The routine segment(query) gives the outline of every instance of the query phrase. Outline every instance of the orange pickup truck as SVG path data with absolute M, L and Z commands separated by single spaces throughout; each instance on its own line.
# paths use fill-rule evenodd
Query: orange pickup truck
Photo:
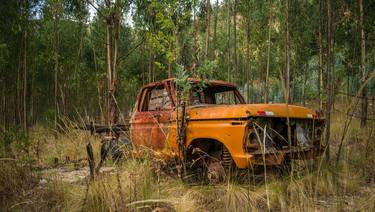
M 324 119 L 318 117 L 317 113 L 308 108 L 294 105 L 278 104 L 247 104 L 234 84 L 222 81 L 208 81 L 204 86 L 200 86 L 201 80 L 189 79 L 191 84 L 190 95 L 185 111 L 185 129 L 183 141 L 183 154 L 181 154 L 181 142 L 178 135 L 179 125 L 182 117 L 180 104 L 177 104 L 176 80 L 172 78 L 146 85 L 140 90 L 130 123 L 130 131 L 132 146 L 136 152 L 145 149 L 151 150 L 159 156 L 173 158 L 183 157 L 187 160 L 195 161 L 203 154 L 211 158 L 208 171 L 214 172 L 232 166 L 242 169 L 255 165 L 280 165 L 291 159 L 309 159 L 319 156 L 325 148 L 321 142 L 324 126 Z M 288 118 L 290 128 L 288 128 Z

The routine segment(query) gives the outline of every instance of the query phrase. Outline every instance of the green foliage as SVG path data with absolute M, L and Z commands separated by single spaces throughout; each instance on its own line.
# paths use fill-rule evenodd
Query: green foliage
M 7 132 L 2 132 L 1 137 L 0 151 L 1 153 L 0 155 L 3 157 L 9 156 L 6 154 L 10 154 L 11 152 L 11 145 L 13 142 L 13 138 L 11 133 Z
M 189 77 L 190 77 L 187 71 L 181 66 L 177 66 L 177 74 L 175 84 L 176 82 L 176 87 L 178 94 L 177 94 L 181 101 L 187 101 L 189 98 L 190 91 L 192 87 L 192 85 L 190 81 L 189 82 Z
M 198 67 L 197 72 L 198 76 L 204 77 L 202 78 L 205 80 L 211 80 L 215 79 L 215 70 L 217 70 L 218 66 L 218 61 L 216 60 L 213 61 L 209 60 L 204 60 L 202 64 Z
M 22 158 L 20 159 L 29 159 L 29 153 L 31 145 L 32 144 L 27 134 L 15 128 L 13 128 L 9 130 L 4 130 L 4 131 L 0 133 L 0 157 L 13 157 L 18 156 Z

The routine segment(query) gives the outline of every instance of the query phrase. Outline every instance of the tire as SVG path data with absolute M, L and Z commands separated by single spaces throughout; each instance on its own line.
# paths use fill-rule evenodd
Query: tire
M 227 175 L 226 177 L 226 172 L 223 166 L 220 162 L 221 161 L 212 161 L 208 164 L 206 176 L 209 183 L 212 184 L 220 184 L 226 181 Z
M 116 163 L 123 159 L 125 155 L 125 152 L 130 151 L 132 148 L 130 141 L 126 139 L 120 139 L 116 140 L 111 140 L 110 143 L 110 151 L 112 159 L 115 163 Z
M 216 148 L 212 149 L 206 148 L 200 148 L 198 144 L 197 147 L 191 148 L 188 152 L 188 161 L 187 159 L 188 169 L 186 173 L 184 179 L 194 180 L 197 182 L 213 184 L 219 184 L 225 182 L 232 170 L 234 164 L 231 156 L 228 150 L 224 146 L 216 144 Z M 201 150 L 204 149 L 205 151 Z
M 292 169 L 292 160 L 288 157 L 286 157 L 282 163 L 279 168 L 280 169 L 280 173 L 283 175 L 289 175 L 291 173 Z

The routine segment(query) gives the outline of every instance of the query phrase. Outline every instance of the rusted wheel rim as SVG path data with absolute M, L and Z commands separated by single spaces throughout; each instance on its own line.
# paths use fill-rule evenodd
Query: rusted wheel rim
M 212 184 L 218 184 L 224 182 L 226 178 L 226 175 L 224 167 L 222 166 L 220 162 L 216 161 L 215 162 L 211 162 L 207 168 L 207 177 L 208 181 Z

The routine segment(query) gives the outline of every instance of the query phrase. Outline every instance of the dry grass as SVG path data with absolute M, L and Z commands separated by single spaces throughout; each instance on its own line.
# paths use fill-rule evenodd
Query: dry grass
M 59 211 L 65 208 L 66 191 L 69 187 L 57 182 L 53 182 L 43 185 L 40 184 L 40 175 L 36 172 L 31 170 L 31 168 L 27 166 L 18 164 L 17 162 L 11 161 L 1 162 L 0 183 L 0 207 L 1 211 L 25 211 L 23 210 L 32 211 L 50 211 L 52 210 Z
M 30 137 L 32 145 L 32 150 L 34 158 L 40 165 L 51 166 L 55 165 L 56 162 L 61 163 L 72 161 L 78 161 L 86 158 L 86 145 L 90 140 L 93 145 L 94 151 L 98 152 L 100 144 L 100 136 L 91 136 L 89 132 L 84 131 L 71 128 L 59 134 L 57 138 L 55 138 L 54 133 L 47 128 L 39 125 L 36 125 L 30 132 Z
M 103 174 L 98 177 L 92 182 L 66 183 L 56 180 L 50 180 L 45 184 L 41 184 L 39 172 L 28 169 L 25 165 L 18 162 L 0 162 L 2 169 L 0 173 L 0 193 L 2 198 L 0 208 L 7 210 L 18 210 L 47 211 L 51 210 L 80 211 L 149 211 L 157 209 L 162 209 L 180 211 L 265 211 L 269 210 L 294 211 L 350 211 L 354 210 L 365 211 L 374 211 L 375 207 L 375 173 L 374 169 L 375 159 L 374 153 L 375 145 L 373 139 L 369 137 L 371 128 L 375 128 L 372 122 L 367 129 L 360 129 L 358 120 L 353 120 L 340 155 L 340 162 L 336 164 L 338 145 L 341 137 L 343 124 L 347 117 L 335 113 L 332 129 L 332 157 L 334 162 L 330 164 L 323 163 L 322 167 L 318 169 L 316 163 L 312 166 L 309 162 L 297 162 L 293 164 L 294 170 L 293 175 L 283 176 L 268 171 L 267 187 L 263 180 L 252 178 L 245 182 L 234 179 L 225 184 L 216 186 L 208 185 L 189 186 L 176 177 L 156 171 L 152 159 L 136 160 L 128 160 L 119 165 L 114 172 Z M 29 156 L 40 165 L 48 167 L 53 166 L 57 157 L 60 164 L 68 159 L 73 161 L 86 157 L 85 146 L 89 138 L 93 144 L 96 158 L 98 158 L 100 139 L 78 130 L 70 130 L 60 134 L 56 140 L 51 132 L 44 127 L 38 126 L 33 129 L 31 135 L 31 143 Z

